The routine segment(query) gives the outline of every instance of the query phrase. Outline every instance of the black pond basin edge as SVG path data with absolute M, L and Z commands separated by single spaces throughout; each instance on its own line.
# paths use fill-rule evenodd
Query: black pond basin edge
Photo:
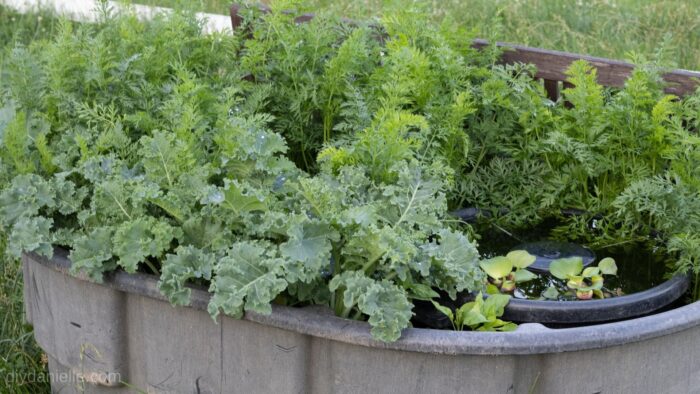
M 535 322 L 547 324 L 581 324 L 617 321 L 645 315 L 657 311 L 679 299 L 688 289 L 690 281 L 690 276 L 679 274 L 659 285 L 647 290 L 631 294 L 603 299 L 597 299 L 581 301 L 564 301 L 530 300 L 512 298 L 504 311 L 503 319 L 516 322 Z
M 549 325 L 553 327 L 571 327 L 620 321 L 648 315 L 661 311 L 672 304 L 684 295 L 690 286 L 690 275 L 678 274 L 657 286 L 644 291 L 611 298 L 573 301 L 533 300 L 511 298 L 505 309 L 502 319 L 518 323 L 539 323 Z M 443 329 L 449 329 L 451 325 L 450 321 L 429 302 L 416 300 L 414 304 L 414 322 L 423 327 Z M 441 304 L 455 309 L 474 298 L 474 294 L 465 293 L 459 294 L 456 301 L 450 300 L 444 292 L 438 301 Z

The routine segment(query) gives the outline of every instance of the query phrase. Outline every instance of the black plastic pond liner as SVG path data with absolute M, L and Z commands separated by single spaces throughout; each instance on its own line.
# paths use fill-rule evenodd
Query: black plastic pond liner
M 538 323 L 568 326 L 618 321 L 646 315 L 660 310 L 676 301 L 687 291 L 691 278 L 687 275 L 677 275 L 663 283 L 648 290 L 623 296 L 602 299 L 574 301 L 525 300 L 512 298 L 506 307 L 502 319 L 518 323 Z M 447 317 L 436 309 L 430 302 L 422 301 L 414 301 L 414 325 L 424 327 L 445 329 L 453 327 Z M 473 295 L 466 293 L 458 294 L 457 300 L 452 300 L 445 294 L 441 292 L 441 297 L 437 302 L 454 310 L 463 304 L 474 299 Z
M 413 300 L 414 308 L 414 316 L 412 320 L 413 325 L 417 327 L 424 328 L 449 329 L 453 328 L 451 322 L 448 317 L 436 309 L 431 301 Z M 465 292 L 457 294 L 457 300 L 452 300 L 444 291 L 438 290 L 440 297 L 434 301 L 441 305 L 449 308 L 454 311 L 462 305 L 475 299 L 472 294 Z
M 490 218 L 492 216 L 490 211 L 486 211 L 475 207 L 467 207 L 449 213 L 453 216 L 458 218 L 467 223 L 475 223 L 478 219 L 480 217 Z
M 573 301 L 533 300 L 512 298 L 505 310 L 503 319 L 518 323 L 539 323 L 564 326 L 573 326 L 618 321 L 655 313 L 672 304 L 686 292 L 690 283 L 690 277 L 686 275 L 677 275 L 672 278 L 647 290 L 611 298 Z M 595 261 L 595 253 L 589 249 L 576 244 L 548 241 L 524 242 L 508 250 L 524 249 L 537 257 L 536 263 L 527 268 L 540 273 L 548 272 L 549 263 L 554 259 L 575 256 L 581 256 L 586 267 Z M 415 301 L 413 324 L 420 327 L 441 328 L 452 328 L 451 322 L 428 301 Z M 474 223 L 480 218 L 491 218 L 491 212 L 475 207 L 466 207 L 450 213 L 468 223 Z M 444 292 L 440 292 L 440 299 L 436 301 L 453 310 L 474 299 L 474 295 L 467 293 L 459 294 L 456 300 L 452 300 Z M 574 216 L 586 213 L 585 211 L 568 210 L 566 214 Z
M 480 218 L 489 218 L 493 217 L 492 211 L 475 207 L 465 207 L 460 209 L 450 212 L 451 215 L 458 218 L 467 223 L 475 223 Z M 591 216 L 589 211 L 573 208 L 561 209 L 560 214 L 565 217 L 571 217 L 587 215 L 593 219 L 599 220 L 603 218 L 603 215 L 598 213 Z M 506 207 L 502 207 L 497 210 L 499 215 L 504 215 L 511 211 Z
M 648 290 L 617 297 L 580 301 L 558 301 L 511 299 L 505 311 L 503 319 L 518 322 L 531 322 L 565 324 L 578 324 L 608 322 L 632 318 L 648 314 L 661 309 L 677 300 L 687 291 L 691 279 L 686 275 L 677 275 L 665 282 Z

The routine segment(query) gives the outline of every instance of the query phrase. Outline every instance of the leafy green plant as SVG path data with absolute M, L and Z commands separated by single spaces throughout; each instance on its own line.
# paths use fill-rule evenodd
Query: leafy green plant
M 510 292 L 514 291 L 517 283 L 530 281 L 538 276 L 526 268 L 535 262 L 536 258 L 524 250 L 516 250 L 510 252 L 504 256 L 498 256 L 480 261 L 479 265 L 489 277 L 489 282 L 487 292 L 491 294 L 498 292 Z
M 568 71 L 569 81 L 575 86 L 563 90 L 563 99 L 553 104 L 531 87 L 518 86 L 515 95 L 530 91 L 532 95 L 516 100 L 501 100 L 496 121 L 487 116 L 486 96 L 477 96 L 475 117 L 466 126 L 472 142 L 471 160 L 455 188 L 457 205 L 475 207 L 487 213 L 476 227 L 477 234 L 489 227 L 497 227 L 512 233 L 545 225 L 550 226 L 543 237 L 572 241 L 598 249 L 616 245 L 634 243 L 657 253 L 671 253 L 679 258 L 676 270 L 698 272 L 696 250 L 688 243 L 670 242 L 677 237 L 682 237 L 700 226 L 696 208 L 698 204 L 698 138 L 692 126 L 696 118 L 698 93 L 681 100 L 663 93 L 658 67 L 652 64 L 637 67 L 623 89 L 605 89 L 597 83 L 596 71 L 586 62 L 574 62 Z M 564 105 L 567 100 L 574 106 Z
M 567 280 L 566 284 L 568 288 L 574 291 L 577 298 L 583 300 L 587 300 L 593 298 L 606 298 L 603 292 L 604 280 L 603 275 L 617 275 L 617 267 L 614 259 L 608 257 L 601 260 L 596 267 L 589 267 L 583 268 L 583 260 L 579 257 L 571 257 L 554 260 L 550 264 L 550 273 L 555 277 L 562 280 Z M 545 294 L 545 298 L 556 298 L 555 288 L 550 287 Z
M 308 23 L 298 24 L 293 22 L 295 15 L 303 10 L 303 3 L 296 1 L 272 2 L 270 13 L 261 16 L 255 7 L 244 8 L 245 24 L 241 29 L 249 31 L 255 39 L 247 41 L 242 51 L 241 66 L 252 81 L 246 88 L 251 90 L 260 109 L 275 116 L 271 128 L 285 137 L 290 146 L 291 159 L 302 169 L 313 172 L 317 171 L 316 155 L 329 146 L 334 147 L 357 132 L 373 127 L 377 120 L 393 118 L 396 126 L 402 123 L 404 130 L 419 147 L 420 159 L 427 162 L 443 161 L 451 168 L 462 169 L 467 165 L 469 138 L 463 131 L 463 123 L 476 112 L 474 95 L 500 53 L 494 46 L 482 52 L 465 45 L 474 33 L 463 28 L 455 30 L 453 25 L 429 23 L 425 16 L 411 7 L 397 10 L 377 24 L 358 21 L 351 26 L 322 12 Z
M 433 300 L 432 302 L 435 308 L 449 318 L 455 330 L 461 331 L 467 328 L 476 331 L 512 331 L 516 329 L 517 325 L 511 322 L 507 322 L 500 319 L 504 312 L 504 310 L 510 300 L 510 296 L 502 294 L 493 294 L 488 296 L 485 301 L 481 292 L 479 292 L 474 301 L 468 302 L 464 304 L 453 312 L 450 308 L 443 306 Z

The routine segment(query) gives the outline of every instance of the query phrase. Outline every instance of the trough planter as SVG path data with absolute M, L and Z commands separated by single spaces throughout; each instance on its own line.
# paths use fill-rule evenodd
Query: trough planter
M 700 387 L 700 363 L 696 362 L 700 347 L 700 306 L 698 302 L 658 314 L 621 322 L 555 330 L 534 323 L 521 325 L 516 331 L 507 333 L 469 332 L 412 328 L 404 330 L 401 339 L 393 343 L 378 342 L 371 337 L 367 323 L 342 319 L 319 307 L 297 308 L 274 306 L 271 316 L 249 313 L 241 320 L 222 317 L 217 325 L 205 310 L 210 296 L 204 289 L 193 289 L 191 307 L 172 307 L 156 289 L 157 278 L 142 274 L 113 273 L 100 285 L 67 274 L 70 266 L 65 251 L 57 250 L 53 260 L 27 253 L 23 258 L 26 317 L 34 327 L 37 341 L 49 356 L 49 370 L 56 376 L 73 376 L 53 383 L 53 392 L 129 393 L 138 391 L 160 393 L 200 393 L 265 392 L 288 393 L 368 392 L 591 393 L 688 393 Z

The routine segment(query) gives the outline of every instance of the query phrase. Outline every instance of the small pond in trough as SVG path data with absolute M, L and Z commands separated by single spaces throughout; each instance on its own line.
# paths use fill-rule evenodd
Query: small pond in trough
M 565 282 L 539 270 L 544 255 L 544 270 L 552 259 L 583 254 L 584 265 L 595 265 L 603 258 L 610 257 L 614 259 L 618 268 L 617 275 L 605 275 L 604 292 L 607 297 L 634 293 L 646 290 L 665 282 L 666 267 L 670 260 L 667 256 L 655 253 L 642 243 L 629 243 L 592 250 L 576 245 L 553 241 L 549 244 L 546 230 L 538 229 L 520 233 L 508 233 L 503 230 L 491 227 L 474 226 L 481 238 L 478 242 L 482 258 L 489 258 L 506 254 L 514 250 L 526 250 L 539 258 L 530 270 L 538 274 L 538 277 L 530 281 L 518 283 L 513 294 L 514 298 L 527 299 L 545 299 L 541 296 L 551 285 L 559 290 L 559 300 L 576 300 L 575 294 L 567 291 Z M 551 249 L 555 249 L 560 246 L 564 248 L 561 254 L 551 253 Z M 570 249 L 568 254 L 566 248 Z

